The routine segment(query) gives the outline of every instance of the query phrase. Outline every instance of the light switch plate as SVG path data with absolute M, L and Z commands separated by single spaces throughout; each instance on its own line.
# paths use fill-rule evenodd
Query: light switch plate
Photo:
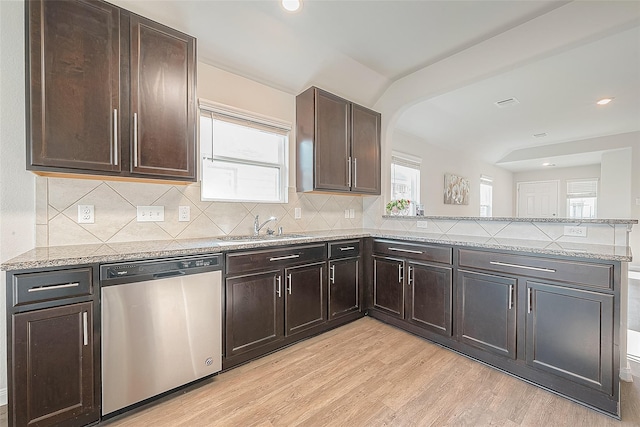
M 581 237 L 587 237 L 587 227 L 585 226 L 564 226 L 564 236 Z
M 94 205 L 78 205 L 78 224 L 87 223 L 94 223 Z
M 418 221 L 416 222 L 416 226 L 417 228 L 421 228 L 426 229 L 427 227 L 428 222 L 424 220 L 420 221 Z
M 344 211 L 344 218 L 347 218 L 348 220 L 349 216 L 349 211 L 350 210 L 346 209 Z
M 349 209 L 349 217 L 350 219 L 354 219 L 355 217 L 355 209 Z
M 137 206 L 137 222 L 164 222 L 164 206 Z
M 301 214 L 301 208 L 297 207 L 299 208 L 294 208 L 294 218 L 297 219 L 301 219 L 302 215 Z
M 178 219 L 179 222 L 186 222 L 190 221 L 190 206 L 179 206 L 179 210 Z

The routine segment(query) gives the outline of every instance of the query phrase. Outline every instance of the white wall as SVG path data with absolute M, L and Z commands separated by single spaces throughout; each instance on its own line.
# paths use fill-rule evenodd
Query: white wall
M 603 153 L 601 166 L 600 203 L 598 216 L 602 218 L 629 218 L 631 215 L 631 199 L 632 161 L 632 148 L 624 148 Z
M 561 168 L 549 168 L 542 170 L 531 171 L 514 173 L 513 199 L 514 203 L 513 208 L 516 213 L 517 199 L 517 183 L 524 182 L 546 181 L 555 180 L 559 181 L 559 195 L 558 217 L 567 217 L 566 198 L 567 180 L 576 179 L 596 178 L 600 179 L 601 169 L 599 164 L 585 166 Z
M 25 144 L 25 128 L 24 21 L 24 2 L 0 1 L 0 165 L 0 263 L 35 247 L 35 176 L 25 170 L 26 159 Z M 6 349 L 5 275 L 2 271 L 1 279 L 2 289 L 0 296 L 0 405 L 7 403 Z
M 509 217 L 514 215 L 513 204 L 513 176 L 511 172 L 484 162 L 460 152 L 446 149 L 430 144 L 423 139 L 396 129 L 393 135 L 392 149 L 422 158 L 421 173 L 421 202 L 425 208 L 425 215 L 464 216 L 479 216 L 480 202 L 479 197 L 480 175 L 486 175 L 493 178 L 493 216 L 504 216 Z M 444 173 L 450 173 L 470 179 L 470 198 L 469 205 L 446 205 L 443 200 L 444 180 Z M 383 164 L 383 168 L 390 168 L 389 163 Z

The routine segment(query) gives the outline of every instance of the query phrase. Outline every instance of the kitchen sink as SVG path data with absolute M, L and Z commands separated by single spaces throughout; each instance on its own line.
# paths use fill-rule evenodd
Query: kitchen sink
M 274 235 L 270 235 L 262 234 L 264 235 L 254 236 L 250 235 L 228 236 L 216 237 L 216 240 L 219 240 L 223 242 L 236 243 L 248 242 L 271 241 L 276 241 L 301 238 L 309 237 L 301 234 L 290 234 Z

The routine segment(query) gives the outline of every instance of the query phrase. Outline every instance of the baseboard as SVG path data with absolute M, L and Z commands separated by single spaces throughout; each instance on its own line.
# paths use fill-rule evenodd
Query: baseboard
M 633 382 L 633 378 L 630 365 L 629 366 L 628 362 L 626 367 L 621 367 L 620 370 L 620 380 L 626 382 Z
M 3 406 L 8 404 L 8 393 L 7 388 L 3 388 L 1 389 L 0 390 L 0 406 Z

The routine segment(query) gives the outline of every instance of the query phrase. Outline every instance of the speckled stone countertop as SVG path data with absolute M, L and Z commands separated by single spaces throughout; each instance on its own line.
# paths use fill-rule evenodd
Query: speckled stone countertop
M 638 224 L 638 220 L 634 219 L 581 219 L 556 217 L 538 218 L 508 217 L 474 217 L 452 216 L 426 216 L 404 215 L 383 215 L 383 219 L 414 220 L 453 220 L 458 221 L 462 220 L 469 221 L 485 221 L 508 222 L 537 222 L 556 223 L 579 224 L 627 224 L 629 225 Z
M 564 243 L 530 240 L 505 239 L 492 237 L 457 236 L 438 233 L 421 233 L 410 231 L 355 229 L 344 230 L 312 232 L 275 238 L 270 238 L 237 240 L 237 238 L 214 238 L 182 240 L 153 241 L 110 244 L 40 247 L 29 251 L 0 265 L 1 270 L 16 270 L 65 266 L 95 263 L 106 263 L 133 260 L 220 252 L 233 250 L 262 248 L 286 245 L 311 243 L 368 237 L 409 240 L 420 242 L 504 250 L 625 262 L 632 260 L 630 247 L 622 246 Z

